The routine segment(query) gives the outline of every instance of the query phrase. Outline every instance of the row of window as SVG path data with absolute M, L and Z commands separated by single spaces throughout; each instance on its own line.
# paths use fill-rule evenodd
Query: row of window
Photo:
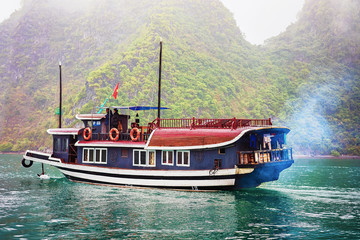
M 144 150 L 133 150 L 133 165 L 136 166 L 155 166 L 155 151 L 153 150 L 148 151 Z M 189 167 L 190 165 L 190 151 L 176 151 L 177 156 L 176 165 L 179 166 L 184 166 Z M 162 165 L 174 165 L 174 151 L 162 151 L 162 157 L 161 161 Z
M 83 151 L 83 162 L 87 163 L 91 163 L 106 164 L 107 162 L 107 149 L 105 148 L 84 148 Z
M 190 152 L 188 151 L 176 151 L 177 155 L 177 159 L 176 164 L 178 166 L 190 166 Z M 174 165 L 174 151 L 162 151 L 162 157 L 161 161 L 163 165 Z
M 137 150 L 133 150 L 133 165 L 136 166 L 155 166 L 155 151 Z
M 107 164 L 107 148 L 83 148 L 83 163 L 90 163 Z M 133 150 L 133 166 L 148 166 L 152 167 L 156 165 L 156 154 L 155 150 Z M 190 151 L 176 151 L 176 166 L 183 166 L 190 167 Z M 162 165 L 169 165 L 173 166 L 175 161 L 174 160 L 174 155 L 175 151 L 162 151 L 162 157 L 161 161 Z

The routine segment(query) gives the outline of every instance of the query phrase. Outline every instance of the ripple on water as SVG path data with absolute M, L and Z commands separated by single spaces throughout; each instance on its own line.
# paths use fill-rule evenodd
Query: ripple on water
M 341 239 L 359 236 L 360 202 L 360 190 L 358 184 L 347 184 L 359 178 L 359 167 L 349 169 L 342 167 L 323 167 L 319 170 L 314 170 L 314 166 L 305 162 L 297 163 L 305 166 L 295 166 L 284 172 L 278 181 L 263 185 L 259 188 L 234 192 L 218 192 L 214 193 L 172 191 L 166 190 L 105 187 L 71 182 L 64 178 L 52 178 L 48 181 L 42 181 L 36 177 L 39 168 L 25 169 L 21 167 L 17 168 L 18 160 L 14 166 L 0 163 L 0 216 L 0 239 L 28 238 L 33 239 L 124 239 L 128 238 L 135 239 L 292 239 L 313 239 L 324 238 Z M 332 184 L 329 177 L 339 184 Z M 333 174 L 326 173 L 333 170 Z M 337 161 L 330 164 L 336 165 Z M 342 179 L 345 184 L 340 184 Z
M 340 219 L 347 220 L 351 220 L 355 218 L 355 216 L 350 214 L 345 214 L 347 215 L 340 216 Z
M 348 189 L 345 188 L 340 190 L 338 189 L 310 187 L 306 186 L 296 187 L 298 186 L 288 186 L 287 188 L 279 187 L 269 187 L 269 189 L 277 190 L 286 194 L 290 197 L 295 199 L 304 200 L 312 202 L 317 201 L 326 203 L 341 204 L 360 205 L 360 192 L 357 190 L 352 188 Z

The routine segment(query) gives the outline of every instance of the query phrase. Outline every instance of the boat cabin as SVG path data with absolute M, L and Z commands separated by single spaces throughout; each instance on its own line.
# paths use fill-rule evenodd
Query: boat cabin
M 76 142 L 78 141 L 79 129 L 73 128 L 59 128 L 55 129 L 48 129 L 47 132 L 51 135 L 53 135 L 53 156 L 57 158 L 61 159 L 66 163 L 77 163 L 77 147 L 75 147 Z

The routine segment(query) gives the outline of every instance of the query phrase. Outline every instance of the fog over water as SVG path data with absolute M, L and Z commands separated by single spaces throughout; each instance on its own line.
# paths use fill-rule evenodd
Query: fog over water
M 324 106 L 321 105 L 324 99 L 329 100 L 327 96 L 327 86 L 324 86 L 316 90 L 314 95 L 310 98 L 304 101 L 295 111 L 289 120 L 286 124 L 291 128 L 291 132 L 289 133 L 288 138 L 291 144 L 297 152 L 299 154 L 310 154 L 315 153 L 311 150 L 316 148 L 316 146 L 320 146 L 320 144 L 329 144 L 332 135 L 332 131 L 327 120 L 322 113 Z M 334 100 L 337 100 L 336 96 L 333 96 Z

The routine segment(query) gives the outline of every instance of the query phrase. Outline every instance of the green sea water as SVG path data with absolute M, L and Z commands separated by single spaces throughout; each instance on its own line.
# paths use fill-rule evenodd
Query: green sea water
M 36 163 L 29 169 L 21 167 L 21 155 L 0 155 L 0 239 L 360 239 L 360 160 L 348 159 L 344 160 L 324 159 L 296 159 L 293 166 L 281 173 L 280 179 L 257 188 L 233 192 L 190 192 L 155 189 L 144 189 L 109 187 L 69 182 L 56 168 L 46 166 L 46 172 L 51 178 L 47 180 L 41 180 L 35 175 L 41 172 L 41 165 Z

